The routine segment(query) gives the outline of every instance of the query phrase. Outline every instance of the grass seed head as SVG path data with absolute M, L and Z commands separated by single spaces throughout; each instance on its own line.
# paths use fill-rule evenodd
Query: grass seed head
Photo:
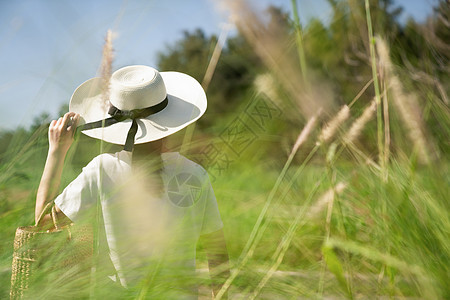
M 364 111 L 360 117 L 356 119 L 356 120 L 352 125 L 350 129 L 344 137 L 344 143 L 349 144 L 354 142 L 358 137 L 361 133 L 365 126 L 371 119 L 376 110 L 376 101 L 372 100 L 369 105 Z
M 278 103 L 276 104 L 281 104 L 281 100 L 279 98 L 274 77 L 269 73 L 259 75 L 255 78 L 254 85 L 257 92 L 263 94 L 268 97 L 271 101 Z
M 425 137 L 425 126 L 421 116 L 422 114 L 420 108 L 419 102 L 415 94 L 405 92 L 400 79 L 394 70 L 389 54 L 389 47 L 383 39 L 377 37 L 377 49 L 380 60 L 380 64 L 384 69 L 390 89 L 392 93 L 392 99 L 396 108 L 400 115 L 402 123 L 407 131 L 407 134 L 417 154 L 419 161 L 426 164 L 430 162 L 429 148 L 432 147 L 432 143 Z
M 291 154 L 291 155 L 295 153 L 296 153 L 299 148 L 307 139 L 310 133 L 314 127 L 316 123 L 318 115 L 321 113 L 319 112 L 318 114 L 310 118 L 310 119 L 297 138 L 297 139 L 292 149 Z
M 347 186 L 347 184 L 343 182 L 339 182 L 334 188 L 329 189 L 318 199 L 316 203 L 312 205 L 307 213 L 307 217 L 309 218 L 313 218 L 317 216 L 328 204 L 330 201 L 334 200 L 334 198 L 336 194 L 340 194 L 344 191 Z
M 326 143 L 332 139 L 336 132 L 343 123 L 349 118 L 350 114 L 350 110 L 348 106 L 344 105 L 338 113 L 322 130 L 320 136 L 319 134 L 318 144 Z
M 114 56 L 113 53 L 113 47 L 112 43 L 113 37 L 113 32 L 110 30 L 108 30 L 105 38 L 105 42 L 103 47 L 102 58 L 100 69 L 100 73 L 102 81 L 102 99 L 105 105 L 107 105 L 109 98 L 109 91 L 110 79 L 112 72 L 112 64 Z

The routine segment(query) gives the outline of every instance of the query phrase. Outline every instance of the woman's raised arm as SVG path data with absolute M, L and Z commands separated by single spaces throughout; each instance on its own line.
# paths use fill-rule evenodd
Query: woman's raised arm
M 64 161 L 66 154 L 72 143 L 77 124 L 79 119 L 79 115 L 73 112 L 69 112 L 57 120 L 54 120 L 50 123 L 48 135 L 49 139 L 49 150 L 43 173 L 38 190 L 36 198 L 35 219 L 36 221 L 47 203 L 56 197 L 59 188 Z

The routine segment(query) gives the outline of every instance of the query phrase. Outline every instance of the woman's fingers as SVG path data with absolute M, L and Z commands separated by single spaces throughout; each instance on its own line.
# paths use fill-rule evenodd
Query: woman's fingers
M 79 115 L 73 112 L 68 112 L 63 116 L 61 120 L 58 120 L 57 126 L 62 130 L 73 131 L 77 124 L 78 123 Z
M 53 120 L 50 124 L 49 129 L 49 140 L 50 148 L 60 151 L 65 152 L 68 150 L 73 140 L 74 133 L 80 116 L 74 112 L 70 112 L 61 117 L 57 120 Z
M 79 115 L 75 113 L 71 113 L 66 127 L 67 131 L 71 131 L 73 136 L 73 133 L 74 135 L 79 119 Z
M 65 129 L 70 130 L 75 127 L 78 123 L 80 116 L 79 114 L 73 112 L 69 112 L 64 115 L 64 116 L 59 118 L 58 120 L 54 120 L 50 123 L 50 127 L 56 127 L 59 129 Z
M 68 124 L 71 117 L 71 113 L 66 113 L 63 117 L 63 118 L 60 125 L 62 130 L 63 129 L 64 129 L 68 127 Z
M 60 126 L 62 121 L 62 117 L 60 117 L 56 122 L 55 126 L 58 127 Z
M 80 116 L 79 114 L 75 114 L 72 118 L 72 127 L 74 128 L 74 132 L 76 128 L 78 125 L 78 121 L 79 123 Z

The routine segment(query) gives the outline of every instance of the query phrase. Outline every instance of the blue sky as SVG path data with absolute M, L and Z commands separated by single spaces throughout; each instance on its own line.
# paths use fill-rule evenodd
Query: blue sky
M 114 44 L 116 54 L 113 67 L 135 64 L 156 65 L 157 52 L 165 49 L 165 45 L 173 43 L 182 37 L 182 31 L 201 28 L 208 34 L 220 34 L 222 26 L 227 23 L 227 12 L 219 9 L 218 0 L 201 0 L 137 1 L 101 0 L 97 1 L 81 0 L 76 1 L 66 0 L 18 0 L 18 1 L 0 1 L 0 65 L 3 71 L 0 75 L 0 129 L 10 129 L 18 125 L 29 126 L 35 116 L 45 111 L 55 115 L 63 103 L 68 103 L 75 88 L 84 81 L 96 75 L 99 65 L 105 33 L 109 27 L 117 34 Z M 317 17 L 326 23 L 330 16 L 330 8 L 325 0 L 297 0 L 300 11 L 300 18 L 305 21 L 312 17 Z M 395 0 L 397 4 L 404 6 L 405 10 L 401 20 L 411 16 L 422 22 L 430 13 L 437 0 Z M 249 0 L 256 9 L 262 10 L 271 4 L 290 10 L 291 0 Z

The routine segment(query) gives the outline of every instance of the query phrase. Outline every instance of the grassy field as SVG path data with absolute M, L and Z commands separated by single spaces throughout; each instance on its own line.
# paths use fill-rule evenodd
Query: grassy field
M 213 184 L 221 212 L 234 273 L 230 292 L 238 298 L 242 297 L 269 298 L 315 297 L 336 298 L 346 297 L 355 298 L 378 297 L 442 299 L 448 295 L 447 281 L 448 277 L 449 246 L 448 235 L 449 226 L 448 209 L 449 182 L 446 173 L 448 165 L 443 164 L 427 167 L 418 167 L 410 160 L 392 160 L 387 167 L 388 178 L 383 180 L 379 167 L 362 159 L 358 162 L 340 161 L 336 158 L 332 161 L 320 163 L 320 153 L 313 162 L 306 165 L 294 164 L 287 170 L 271 199 L 267 198 L 281 173 L 282 164 L 273 164 L 269 167 L 247 159 L 232 165 Z M 29 171 L 27 178 L 17 177 L 9 179 L 2 189 L 0 262 L 1 298 L 7 298 L 11 273 L 12 247 L 14 232 L 18 225 L 32 225 L 35 192 L 42 167 L 35 166 L 33 172 Z M 199 269 L 206 269 L 205 256 L 200 250 L 198 260 Z
M 439 89 L 439 78 L 433 78 L 433 86 L 414 87 L 411 72 L 392 63 L 388 42 L 373 33 L 368 0 L 364 14 L 359 16 L 365 31 L 365 74 L 354 74 L 368 80 L 355 80 L 358 92 L 338 103 L 344 96 L 339 94 L 327 95 L 326 82 L 318 80 L 305 61 L 308 40 L 304 41 L 298 19 L 294 18 L 294 39 L 289 40 L 289 50 L 295 54 L 294 65 L 276 35 L 264 31 L 259 19 L 246 7 L 230 7 L 236 14 L 236 24 L 269 71 L 257 77 L 252 91 L 236 112 L 217 120 L 217 126 L 204 132 L 196 132 L 190 144 L 183 148 L 190 159 L 202 161 L 201 148 L 211 144 L 219 149 L 219 157 L 231 159 L 220 165 L 207 161 L 204 165 L 209 173 L 222 216 L 232 270 L 222 291 L 228 290 L 231 299 L 385 299 L 449 299 L 450 257 L 450 184 L 447 142 L 438 141 L 447 138 L 450 115 L 445 90 Z M 0 299 L 8 298 L 11 274 L 12 246 L 16 227 L 33 224 L 35 197 L 47 152 L 46 127 L 45 123 L 34 135 L 15 135 L 1 155 L 0 178 Z M 67 185 L 90 159 L 99 153 L 100 144 L 81 136 L 71 151 L 65 165 L 62 186 Z M 199 250 L 197 264 L 202 280 L 201 292 L 203 299 L 209 297 L 206 255 Z M 273 116 L 253 114 L 263 104 L 276 108 Z M 105 151 L 118 150 L 116 146 L 107 146 Z M 113 292 L 105 291 L 105 297 L 114 297 Z

